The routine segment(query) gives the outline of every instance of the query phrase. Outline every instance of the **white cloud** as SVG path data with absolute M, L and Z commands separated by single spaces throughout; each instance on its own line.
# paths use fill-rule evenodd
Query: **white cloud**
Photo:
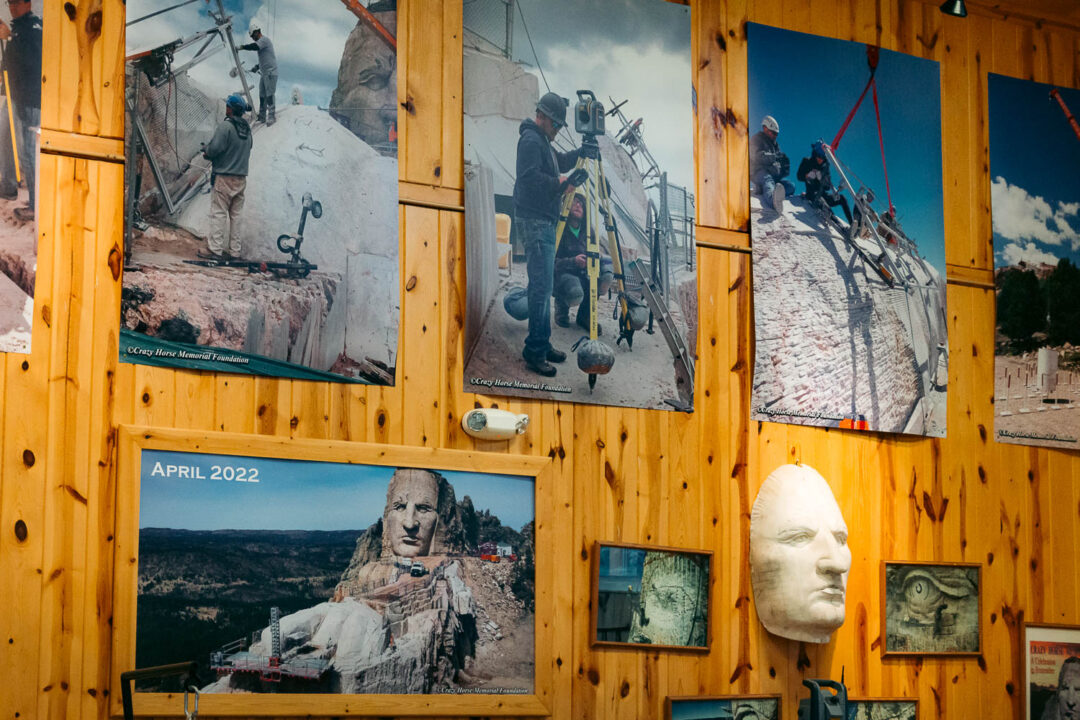
M 1068 245 L 1074 250 L 1080 250 L 1080 236 L 1069 223 L 1069 218 L 1076 218 L 1080 207 L 1080 202 L 1074 203 L 1059 202 L 1056 210 L 1040 196 L 1033 196 L 1019 186 L 1011 185 L 1001 176 L 993 180 L 991 188 L 992 201 L 993 231 L 1005 239 L 1014 241 L 1033 240 L 1049 245 Z
M 1005 266 L 1017 265 L 1022 261 L 1030 265 L 1043 263 L 1053 265 L 1058 264 L 1059 258 L 1053 254 L 1039 249 L 1035 243 L 1030 241 L 1025 244 L 1009 243 L 999 252 Z
M 656 45 L 640 46 L 609 43 L 592 44 L 586 47 L 563 45 L 548 48 L 544 72 L 553 91 L 575 102 L 577 89 L 592 89 L 608 111 L 612 108 L 609 97 L 618 102 L 629 100 L 621 110 L 632 121 L 642 116 L 642 131 L 647 146 L 663 170 L 668 172 L 670 182 L 688 187 L 694 193 L 693 148 L 694 129 L 691 102 L 691 78 L 689 53 L 666 52 Z M 615 118 L 607 118 L 608 135 L 618 130 Z M 546 91 L 541 80 L 540 92 Z

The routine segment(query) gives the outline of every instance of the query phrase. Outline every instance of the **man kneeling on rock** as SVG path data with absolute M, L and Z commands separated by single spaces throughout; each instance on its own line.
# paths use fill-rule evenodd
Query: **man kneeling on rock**
M 241 96 L 233 94 L 226 99 L 226 117 L 218 126 L 209 144 L 204 147 L 203 156 L 212 162 L 212 197 L 209 221 L 210 229 L 208 240 L 209 253 L 198 253 L 201 258 L 222 261 L 240 257 L 242 249 L 239 231 L 240 217 L 244 203 L 249 160 L 253 143 L 251 129 L 243 115 L 250 108 Z M 228 236 L 228 247 L 224 246 Z

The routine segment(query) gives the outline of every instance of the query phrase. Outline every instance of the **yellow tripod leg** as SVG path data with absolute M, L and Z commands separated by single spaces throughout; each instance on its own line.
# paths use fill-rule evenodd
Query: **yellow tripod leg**
M 17 183 L 21 182 L 20 163 L 17 147 L 15 124 L 14 123 L 9 81 L 7 71 L 4 69 L 3 74 L 4 87 L 7 98 L 7 110 L 14 160 L 15 174 Z
M 589 318 L 589 336 L 592 341 L 598 338 L 598 322 L 597 318 L 598 294 L 599 258 L 600 251 L 598 239 L 598 234 L 593 227 L 593 220 L 598 207 L 598 199 L 596 195 L 596 186 L 591 182 L 591 178 L 598 176 L 590 171 L 590 181 L 587 181 L 587 201 L 585 230 L 586 234 L 586 241 L 587 273 L 589 280 L 590 313 Z
M 611 256 L 614 274 L 619 292 L 618 300 L 620 308 L 620 330 L 632 331 L 629 318 L 629 308 L 626 300 L 625 291 L 624 273 L 621 255 L 621 248 L 614 230 L 614 224 L 612 219 L 610 197 L 607 192 L 607 188 L 601 164 L 598 174 L 598 192 L 600 196 L 600 202 L 609 221 L 605 228 L 609 244 L 609 252 Z

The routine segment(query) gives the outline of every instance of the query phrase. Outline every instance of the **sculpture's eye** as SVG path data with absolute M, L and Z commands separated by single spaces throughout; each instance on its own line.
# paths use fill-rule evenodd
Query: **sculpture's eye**
M 912 576 L 905 581 L 904 590 L 904 595 L 909 605 L 912 610 L 925 610 L 941 604 L 944 598 L 943 593 L 928 578 L 921 576 Z

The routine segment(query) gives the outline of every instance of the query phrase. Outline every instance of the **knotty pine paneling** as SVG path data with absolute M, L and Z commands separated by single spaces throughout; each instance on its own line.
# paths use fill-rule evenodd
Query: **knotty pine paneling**
M 554 489 L 536 501 L 566 520 L 548 551 L 554 562 L 551 666 L 553 718 L 660 719 L 667 694 L 783 693 L 784 718 L 793 720 L 804 677 L 838 677 L 842 667 L 853 695 L 918 697 L 921 718 L 1021 718 L 1020 631 L 1024 621 L 1080 623 L 1080 458 L 1077 454 L 993 443 L 993 293 L 981 286 L 949 285 L 950 360 L 949 437 L 934 440 L 749 422 L 748 403 L 752 364 L 752 276 L 745 241 L 699 250 L 699 338 L 695 414 L 626 410 L 471 394 L 463 391 L 464 227 L 460 212 L 401 205 L 401 308 L 397 387 L 378 388 L 208 374 L 117 364 L 122 169 L 116 164 L 48 155 L 41 158 L 41 240 L 31 356 L 7 355 L 0 365 L 0 580 L 6 611 L 0 615 L 0 718 L 104 719 L 108 702 L 116 502 L 115 432 L 118 423 L 545 455 L 554 461 Z M 981 10 L 962 20 L 941 16 L 935 2 L 870 0 L 702 0 L 693 4 L 698 219 L 709 238 L 748 226 L 745 21 L 753 21 L 900 50 L 941 62 L 947 261 L 966 277 L 989 277 L 991 265 L 986 71 L 1078 86 L 1077 29 Z M 831 480 L 851 531 L 853 555 L 846 624 L 827 646 L 802 645 L 768 636 L 755 619 L 746 560 L 749 508 L 766 473 L 793 459 L 810 463 Z M 711 652 L 704 656 L 652 651 L 592 650 L 588 644 L 589 554 L 595 540 L 655 543 L 714 551 Z M 400 175 L 416 198 L 461 191 L 460 0 L 400 0 Z M 982 562 L 984 651 L 980 658 L 881 661 L 879 565 L 883 559 Z M 42 124 L 53 131 L 122 138 L 122 1 L 78 0 L 71 20 L 61 3 L 48 3 Z M 477 443 L 460 431 L 460 415 L 479 404 L 530 413 L 529 432 L 511 441 Z M 99 37 L 85 20 L 101 8 Z

